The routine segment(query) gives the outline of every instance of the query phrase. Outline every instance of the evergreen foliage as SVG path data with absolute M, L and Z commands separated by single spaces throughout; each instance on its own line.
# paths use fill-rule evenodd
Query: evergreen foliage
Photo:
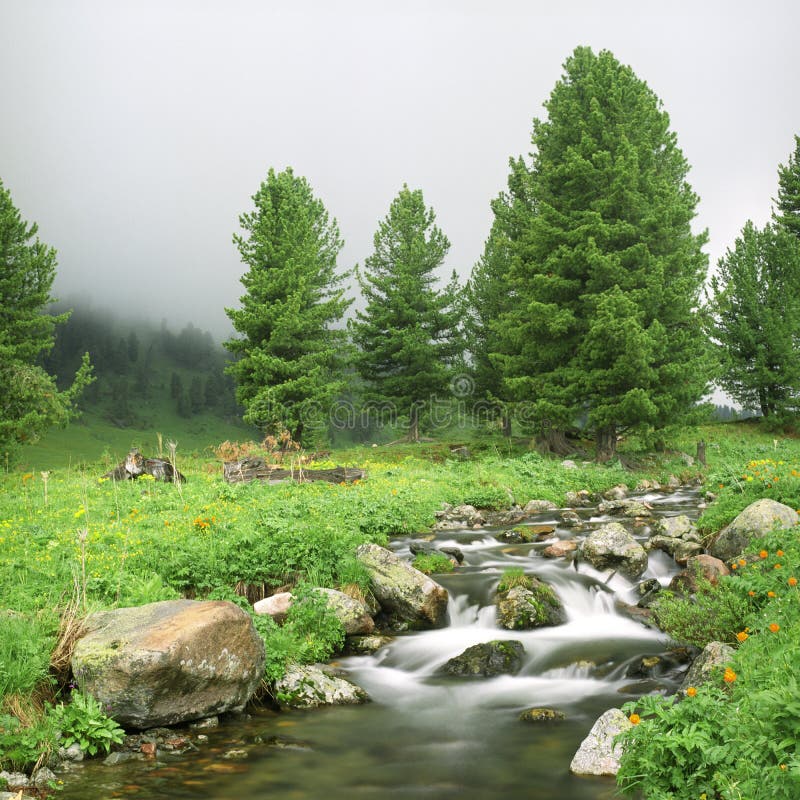
M 796 407 L 800 378 L 800 245 L 791 233 L 779 226 L 769 224 L 761 231 L 749 220 L 734 244 L 719 261 L 717 273 L 711 278 L 709 302 L 709 335 L 718 343 L 722 368 L 719 384 L 742 406 L 760 411 L 765 417 L 789 411 Z
M 339 286 L 345 276 L 336 273 L 336 259 L 343 245 L 335 219 L 331 220 L 321 201 L 314 196 L 308 182 L 290 169 L 277 173 L 272 169 L 253 198 L 254 210 L 239 216 L 243 234 L 233 237 L 247 271 L 241 280 L 246 290 L 239 309 L 225 309 L 239 335 L 224 344 L 236 358 L 228 370 L 237 383 L 237 399 L 246 409 L 244 420 L 273 433 L 289 428 L 295 441 L 302 441 L 305 430 L 323 424 L 329 407 L 343 386 L 341 370 L 345 331 L 333 328 L 350 304 Z
M 501 411 L 504 431 L 508 436 L 512 432 L 507 401 L 511 399 L 505 384 L 501 358 L 509 355 L 505 342 L 504 332 L 497 328 L 497 322 L 513 309 L 517 301 L 509 277 L 513 255 L 513 242 L 518 240 L 526 221 L 533 212 L 533 201 L 527 190 L 528 172 L 522 159 L 512 159 L 507 192 L 501 193 L 491 204 L 494 215 L 494 221 L 481 258 L 474 266 L 466 290 L 468 309 L 466 319 L 467 345 L 471 356 L 476 395 L 489 401 L 496 409 Z
M 56 252 L 53 248 L 41 242 L 37 235 L 37 225 L 26 223 L 13 203 L 10 193 L 0 180 L 0 387 L 0 452 L 8 452 L 20 443 L 33 441 L 50 426 L 67 423 L 75 414 L 75 401 L 82 390 L 91 380 L 91 368 L 87 355 L 83 356 L 74 379 L 67 389 L 59 391 L 54 378 L 35 362 L 52 348 L 55 326 L 68 318 L 68 312 L 54 317 L 44 312 L 53 299 L 50 293 L 56 270 Z
M 460 327 L 463 312 L 455 275 L 443 290 L 436 289 L 436 271 L 442 264 L 450 246 L 448 239 L 435 223 L 435 211 L 426 207 L 421 189 L 411 190 L 404 184 L 374 236 L 374 253 L 366 259 L 358 280 L 367 303 L 364 311 L 359 311 L 351 327 L 354 342 L 359 348 L 355 363 L 359 373 L 367 384 L 369 404 L 391 404 L 401 414 L 409 413 L 409 438 L 418 439 L 421 412 L 427 405 L 444 396 L 463 351 L 463 338 Z
M 709 377 L 699 317 L 695 314 L 708 260 L 701 250 L 707 235 L 691 233 L 697 198 L 685 180 L 689 169 L 658 98 L 629 68 L 620 64 L 610 52 L 578 47 L 565 64 L 565 71 L 546 104 L 548 119 L 534 121 L 532 140 L 535 150 L 527 179 L 532 208 L 525 226 L 511 241 L 510 281 L 515 297 L 514 307 L 497 322 L 505 341 L 495 357 L 503 364 L 506 385 L 517 401 L 523 401 L 540 424 L 566 429 L 585 411 L 598 443 L 598 459 L 613 457 L 618 432 L 634 428 L 647 435 L 685 418 L 706 389 Z
M 777 211 L 774 215 L 776 221 L 790 233 L 800 240 L 800 136 L 795 135 L 795 148 L 786 165 L 780 165 L 778 170 L 779 182 L 778 197 L 776 201 Z

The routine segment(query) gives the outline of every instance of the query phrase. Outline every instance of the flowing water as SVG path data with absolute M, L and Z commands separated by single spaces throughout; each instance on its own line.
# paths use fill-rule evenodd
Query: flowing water
M 568 773 L 572 756 L 599 714 L 649 691 L 673 692 L 680 674 L 636 675 L 642 657 L 663 654 L 670 646 L 663 635 L 616 612 L 615 601 L 636 602 L 634 584 L 620 575 L 598 572 L 588 564 L 543 558 L 541 551 L 549 542 L 515 546 L 499 542 L 489 529 L 439 532 L 434 543 L 460 547 L 465 562 L 451 575 L 437 577 L 450 593 L 449 625 L 442 629 L 401 635 L 374 655 L 345 658 L 336 663 L 373 699 L 368 705 L 276 714 L 268 712 L 230 721 L 208 732 L 209 740 L 196 752 L 109 767 L 93 761 L 80 766 L 66 780 L 63 800 L 118 798 L 280 798 L 357 800 L 361 798 L 468 798 L 523 797 L 535 800 L 605 800 L 615 795 L 614 779 L 580 778 Z M 517 566 L 551 584 L 568 612 L 566 624 L 532 631 L 506 631 L 496 626 L 493 595 L 502 571 Z M 516 639 L 525 647 L 524 665 L 519 674 L 473 680 L 441 677 L 437 669 L 469 646 L 495 639 Z M 656 514 L 697 516 L 697 493 L 684 491 L 669 495 L 646 495 Z M 678 569 L 671 558 L 653 550 L 647 571 L 638 581 L 653 577 L 665 584 Z M 567 713 L 565 722 L 520 723 L 519 713 L 530 707 L 552 707 Z M 529 520 L 559 525 L 551 541 L 575 535 L 561 526 L 557 511 Z M 587 513 L 588 526 L 579 536 L 609 519 Z M 393 543 L 399 554 L 410 556 L 407 539 Z M 646 539 L 647 528 L 634 532 Z

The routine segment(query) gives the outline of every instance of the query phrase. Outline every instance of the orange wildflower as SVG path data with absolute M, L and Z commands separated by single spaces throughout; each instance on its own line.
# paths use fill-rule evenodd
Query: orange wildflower
M 765 550 L 761 550 L 759 553 L 760 558 L 765 559 L 768 557 L 768 552 Z
M 776 597 L 776 593 L 773 591 L 769 591 L 768 590 L 767 595 L 770 598 L 772 598 Z
M 780 549 L 776 551 L 776 555 L 779 557 L 783 557 L 784 556 L 784 552 Z
M 745 567 L 747 563 L 745 559 L 741 558 L 743 559 L 739 559 L 738 564 L 739 566 L 744 567 Z
M 641 720 L 640 716 L 638 714 L 634 713 L 629 716 L 629 721 L 634 725 L 638 725 Z
M 771 623 L 769 626 L 769 630 L 774 633 L 776 633 L 780 630 L 780 626 L 776 623 Z
M 697 689 L 693 686 L 691 686 L 687 688 L 686 692 L 687 696 L 692 697 L 696 696 L 697 692 Z
M 748 635 L 745 631 L 741 631 L 736 634 L 736 637 L 739 642 L 744 642 L 748 637 L 749 639 Z
M 751 590 L 748 593 L 748 594 L 750 597 L 754 597 L 755 595 L 755 591 Z
M 798 582 L 797 579 L 793 576 L 788 579 L 788 585 L 793 587 L 797 585 Z
M 737 674 L 730 668 L 725 668 L 723 679 L 726 683 L 731 683 L 735 682 L 737 678 Z

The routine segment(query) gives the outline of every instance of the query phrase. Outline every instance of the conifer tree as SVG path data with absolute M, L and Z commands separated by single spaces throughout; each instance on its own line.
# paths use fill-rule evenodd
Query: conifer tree
M 353 339 L 359 350 L 355 361 L 358 371 L 368 386 L 370 403 L 391 403 L 400 414 L 409 413 L 409 439 L 418 440 L 420 415 L 426 405 L 446 395 L 455 365 L 463 354 L 463 340 L 459 324 L 462 313 L 455 275 L 444 290 L 437 290 L 435 272 L 442 264 L 451 243 L 435 223 L 434 210 L 426 208 L 421 190 L 411 190 L 404 184 L 374 236 L 374 252 L 366 261 L 358 279 L 367 305 L 359 312 L 351 326 Z
M 712 276 L 709 303 L 709 334 L 720 346 L 722 373 L 718 383 L 744 408 L 758 410 L 766 417 L 796 409 L 800 390 L 800 243 L 782 226 L 768 225 L 761 231 L 748 221 L 734 245 L 719 261 L 717 273 Z
M 237 398 L 246 410 L 244 419 L 271 434 L 288 428 L 294 440 L 300 442 L 311 427 L 324 426 L 328 409 L 343 384 L 340 367 L 346 331 L 336 328 L 349 304 L 340 285 L 345 276 L 337 273 L 336 260 L 343 245 L 335 219 L 331 220 L 321 201 L 314 196 L 306 178 L 295 176 L 291 168 L 277 174 L 272 168 L 253 199 L 254 209 L 239 217 L 243 234 L 233 237 L 247 271 L 241 280 L 246 290 L 239 309 L 225 309 L 239 335 L 224 344 L 236 358 L 227 370 L 237 382 Z
M 55 379 L 37 364 L 37 360 L 53 347 L 55 326 L 68 318 L 69 314 L 48 315 L 45 308 L 54 301 L 50 294 L 56 271 L 56 251 L 38 239 L 36 224 L 27 225 L 13 203 L 10 193 L 0 180 L 0 387 L 0 453 L 8 453 L 19 444 L 32 441 L 53 425 L 64 424 L 76 414 L 76 402 L 83 388 L 91 382 L 91 367 L 86 353 L 71 385 L 63 391 L 58 390 Z
M 610 52 L 578 47 L 565 63 L 564 72 L 546 104 L 547 120 L 534 120 L 530 190 L 534 205 L 526 226 L 513 241 L 510 277 L 517 303 L 500 321 L 512 355 L 503 356 L 506 384 L 517 400 L 526 402 L 541 424 L 565 430 L 584 414 L 596 439 L 598 460 L 605 461 L 614 456 L 618 433 L 633 428 L 648 434 L 682 420 L 704 393 L 710 376 L 697 309 L 708 262 L 701 248 L 707 237 L 690 230 L 698 199 L 686 181 L 689 168 L 658 98 L 629 68 L 621 65 Z
M 790 233 L 800 240 L 800 136 L 795 135 L 795 148 L 786 165 L 780 165 L 778 170 L 779 178 L 778 197 L 776 201 L 777 212 L 773 214 L 776 221 Z

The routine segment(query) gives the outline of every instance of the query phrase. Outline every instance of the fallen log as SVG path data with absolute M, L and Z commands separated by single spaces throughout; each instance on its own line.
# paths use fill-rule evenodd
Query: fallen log
M 156 458 L 144 458 L 137 449 L 131 449 L 124 461 L 101 477 L 114 480 L 134 480 L 146 474 L 157 480 L 167 482 L 185 482 L 186 478 L 168 460 Z
M 325 481 L 333 483 L 350 483 L 364 478 L 366 473 L 363 469 L 344 467 L 338 467 L 327 469 L 307 469 L 300 466 L 288 469 L 269 464 L 261 457 L 249 457 L 238 461 L 224 462 L 223 467 L 223 477 L 229 483 L 251 482 L 257 480 L 268 483 L 277 483 L 287 481 L 303 482 L 316 481 Z

